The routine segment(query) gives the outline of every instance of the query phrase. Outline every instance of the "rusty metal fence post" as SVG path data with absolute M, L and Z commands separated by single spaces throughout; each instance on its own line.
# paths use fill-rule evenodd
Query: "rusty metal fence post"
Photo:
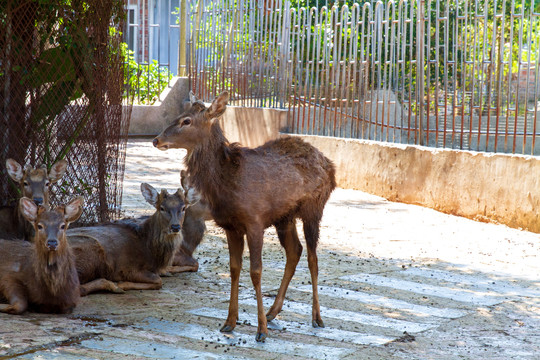
M 418 110 L 417 115 L 418 121 L 417 126 L 418 138 L 418 142 L 421 146 L 425 144 L 423 128 L 424 128 L 425 116 L 424 112 L 425 110 L 425 42 L 424 44 L 425 36 L 425 0 L 419 0 L 417 8 L 417 32 L 416 37 L 417 41 L 416 52 L 417 50 L 416 61 L 416 70 L 417 92 L 417 98 L 416 98 Z
M 187 20 L 188 16 L 188 0 L 179 0 L 179 32 L 178 55 L 178 76 L 184 77 L 188 75 L 187 68 L 187 56 L 188 38 L 187 34 L 188 24 Z

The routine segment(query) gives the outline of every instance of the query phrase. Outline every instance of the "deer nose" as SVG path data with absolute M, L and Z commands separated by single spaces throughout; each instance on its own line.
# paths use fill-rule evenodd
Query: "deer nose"
M 57 239 L 48 239 L 46 243 L 47 248 L 54 251 L 58 247 L 58 243 Z
M 181 226 L 178 224 L 173 224 L 175 225 L 171 225 L 171 231 L 176 233 L 180 231 L 181 230 Z
M 38 205 L 38 206 L 43 204 L 43 198 L 41 197 L 34 197 L 33 200 L 36 205 Z
M 152 140 L 154 141 L 152 142 L 154 147 L 157 147 L 159 142 L 160 141 L 156 138 Z

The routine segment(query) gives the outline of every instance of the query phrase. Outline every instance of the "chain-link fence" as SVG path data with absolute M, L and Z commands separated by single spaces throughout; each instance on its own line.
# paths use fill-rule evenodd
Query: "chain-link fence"
M 38 166 L 44 163 L 49 168 L 60 159 L 68 160 L 67 173 L 52 190 L 51 203 L 56 204 L 76 195 L 83 195 L 86 203 L 82 222 L 93 222 L 109 220 L 119 215 L 122 189 L 125 149 L 131 107 L 122 105 L 124 61 L 120 49 L 124 2 L 115 0 L 59 1 L 8 0 L 0 2 L 0 134 L 2 146 L 0 150 L 0 192 L 2 205 L 11 204 L 20 196 L 16 185 L 8 178 L 5 167 L 6 159 L 11 157 L 24 165 Z

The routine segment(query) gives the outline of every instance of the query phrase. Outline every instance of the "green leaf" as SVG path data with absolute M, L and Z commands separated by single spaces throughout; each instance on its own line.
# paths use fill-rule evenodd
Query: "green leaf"
M 38 127 L 44 127 L 58 115 L 70 101 L 75 89 L 75 81 L 66 81 L 64 82 L 58 82 L 51 86 L 42 98 L 41 101 L 35 110 L 33 110 L 30 119 L 31 123 Z
M 47 83 L 55 83 L 59 81 L 71 81 L 75 79 L 75 72 L 73 62 L 70 56 L 60 47 L 54 47 L 43 52 L 38 60 L 38 64 L 34 71 L 32 78 L 30 82 L 33 87 L 38 87 Z

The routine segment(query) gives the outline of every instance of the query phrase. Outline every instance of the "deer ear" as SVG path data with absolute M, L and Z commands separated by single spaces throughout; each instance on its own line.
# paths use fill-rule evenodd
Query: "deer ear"
M 142 183 L 141 186 L 141 191 L 143 196 L 148 203 L 155 207 L 157 205 L 158 199 L 158 193 L 155 188 L 154 188 L 150 185 L 146 183 Z
M 49 173 L 48 177 L 50 181 L 54 183 L 58 181 L 64 174 L 66 170 L 67 166 L 67 161 L 63 159 L 61 160 L 60 160 L 54 164 L 49 172 Z
M 184 192 L 183 188 L 178 188 L 176 192 L 176 196 L 177 194 L 181 199 L 185 201 L 186 196 L 185 195 L 185 190 Z
M 189 206 L 187 207 L 195 205 L 197 203 L 201 200 L 201 196 L 195 189 L 191 188 L 192 189 L 187 190 L 186 194 L 186 198 L 185 200 L 187 204 L 185 205 Z
M 186 180 L 187 182 L 187 172 L 185 170 L 181 170 L 180 173 L 180 179 L 181 185 L 183 190 L 186 190 L 187 185 Z
M 189 100 L 191 104 L 193 104 L 197 102 L 198 100 L 194 93 L 190 89 L 189 94 Z
M 197 113 L 205 110 L 207 108 L 206 107 L 203 101 L 199 100 L 191 90 L 189 93 L 189 102 L 184 103 L 184 110 L 186 111 L 192 108 L 195 109 L 191 112 L 193 113 Z
M 227 103 L 229 99 L 229 95 L 228 92 L 224 91 L 215 99 L 205 113 L 206 118 L 209 120 L 215 119 L 219 117 L 225 112 Z
M 24 218 L 30 222 L 34 222 L 36 220 L 38 211 L 38 206 L 30 199 L 26 197 L 24 197 L 20 199 L 19 204 L 19 208 Z
M 10 158 L 6 160 L 6 166 L 9 176 L 16 182 L 20 182 L 22 179 L 24 174 L 23 169 L 23 168 L 18 162 L 13 159 Z
M 73 199 L 68 203 L 65 206 L 65 217 L 66 221 L 70 223 L 76 221 L 82 214 L 83 210 L 84 200 L 82 196 L 78 196 Z

